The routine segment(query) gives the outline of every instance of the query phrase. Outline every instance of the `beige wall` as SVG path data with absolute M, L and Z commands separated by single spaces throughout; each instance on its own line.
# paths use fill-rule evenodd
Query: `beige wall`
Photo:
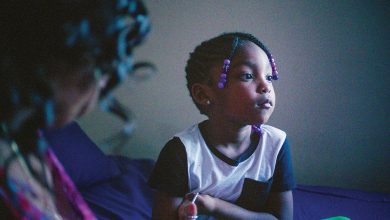
M 130 143 L 123 148 L 123 153 L 135 157 L 147 157 L 156 159 L 160 150 L 166 141 L 177 132 L 204 119 L 197 111 L 186 91 L 184 67 L 189 53 L 202 41 L 226 31 L 243 31 L 252 33 L 258 37 L 269 47 L 277 61 L 281 79 L 275 83 L 277 98 L 277 107 L 269 123 L 286 131 L 291 144 L 297 182 L 303 184 L 324 185 L 390 192 L 390 110 L 389 106 L 390 94 L 389 90 L 390 80 L 390 7 L 388 3 L 376 3 L 372 1 L 298 1 L 224 0 L 149 0 L 145 2 L 149 9 L 153 28 L 147 42 L 135 51 L 137 58 L 152 61 L 159 69 L 159 74 L 144 83 L 137 83 L 133 80 L 129 80 L 115 92 L 121 101 L 131 108 L 137 116 L 138 127 Z M 79 122 L 97 143 L 109 134 L 119 129 L 120 123 L 107 114 L 96 111 Z

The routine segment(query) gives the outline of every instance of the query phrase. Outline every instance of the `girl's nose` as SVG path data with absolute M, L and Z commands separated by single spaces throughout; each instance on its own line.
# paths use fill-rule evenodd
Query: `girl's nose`
M 266 80 L 260 80 L 260 82 L 258 82 L 257 92 L 262 94 L 266 93 L 270 93 L 271 91 L 271 87 L 270 83 L 265 81 Z

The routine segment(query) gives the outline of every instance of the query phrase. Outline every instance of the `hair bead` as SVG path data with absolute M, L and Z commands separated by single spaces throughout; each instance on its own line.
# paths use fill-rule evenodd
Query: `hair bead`
M 217 83 L 218 88 L 222 89 L 223 88 L 225 87 L 227 80 L 227 75 L 228 69 L 230 65 L 230 61 L 229 59 L 225 59 L 224 62 L 224 66 L 223 64 L 222 70 L 218 84 Z
M 279 79 L 279 75 L 277 70 L 275 60 L 270 53 L 268 54 L 266 55 L 268 55 L 271 66 L 272 72 L 272 78 L 273 80 L 277 80 Z
M 253 132 L 259 134 L 257 135 L 261 135 L 263 133 L 262 129 L 262 125 L 252 125 L 252 130 Z

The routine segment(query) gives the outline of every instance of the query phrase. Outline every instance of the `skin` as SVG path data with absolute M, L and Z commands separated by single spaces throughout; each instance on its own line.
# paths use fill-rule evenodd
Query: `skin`
M 245 42 L 238 50 L 232 61 L 228 74 L 227 84 L 224 89 L 220 89 L 216 86 L 220 76 L 221 64 L 217 64 L 211 68 L 210 72 L 212 84 L 194 84 L 191 91 L 195 101 L 203 108 L 209 118 L 200 129 L 209 146 L 216 148 L 217 150 L 230 158 L 234 159 L 240 156 L 250 145 L 253 140 L 250 138 L 251 134 L 251 125 L 256 124 L 262 124 L 266 123 L 272 114 L 275 106 L 275 93 L 271 82 L 268 78 L 272 72 L 269 61 L 264 51 L 252 42 Z M 263 213 L 250 211 L 236 205 L 210 195 L 200 194 L 196 202 L 200 213 L 210 215 L 222 219 L 292 219 L 293 215 L 293 200 L 291 191 L 274 193 L 272 191 L 266 204 L 267 213 Z M 182 209 L 183 198 L 179 197 L 173 197 L 162 192 L 158 192 L 155 206 L 153 212 L 154 219 L 185 219 L 182 213 L 178 214 L 178 210 Z
M 106 75 L 100 76 L 99 78 L 95 78 L 93 74 L 89 73 L 86 74 L 85 71 L 92 71 L 91 68 L 71 68 L 64 64 L 60 63 L 54 67 L 55 75 L 50 80 L 51 87 L 52 87 L 55 105 L 55 120 L 52 127 L 56 128 L 61 127 L 89 112 L 96 106 L 101 91 L 106 85 L 108 81 L 108 76 Z

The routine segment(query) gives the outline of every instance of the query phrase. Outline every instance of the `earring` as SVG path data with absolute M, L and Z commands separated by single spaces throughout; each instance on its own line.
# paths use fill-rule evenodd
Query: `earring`
M 206 103 L 208 105 L 212 104 L 211 103 L 210 100 L 207 100 Z

